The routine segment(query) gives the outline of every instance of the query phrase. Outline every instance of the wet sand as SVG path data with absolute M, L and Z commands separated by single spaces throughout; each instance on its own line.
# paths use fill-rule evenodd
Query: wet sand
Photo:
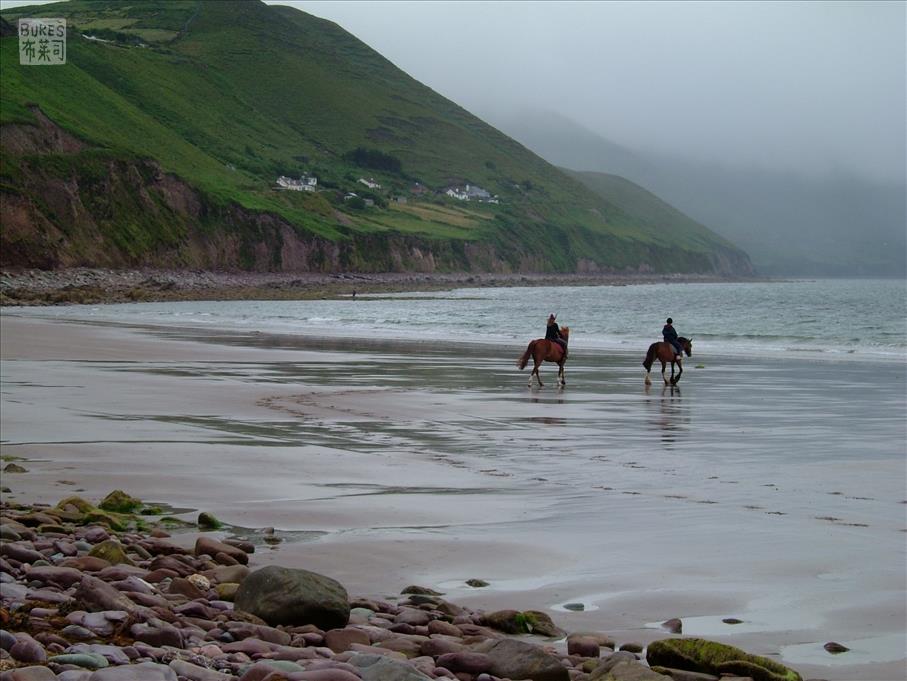
M 905 677 L 905 366 L 808 358 L 727 360 L 698 347 L 679 389 L 643 386 L 641 357 L 572 352 L 565 391 L 555 388 L 553 366 L 543 370 L 546 388 L 531 390 L 513 364 L 522 348 L 464 347 L 139 329 L 46 321 L 4 314 L 2 321 L 2 455 L 23 457 L 27 473 L 2 476 L 13 500 L 54 502 L 74 491 L 94 500 L 119 487 L 143 499 L 210 513 L 239 528 L 275 527 L 285 542 L 254 554 L 254 562 L 304 567 L 338 578 L 354 595 L 391 594 L 412 583 L 442 589 L 451 600 L 475 607 L 548 610 L 563 629 L 607 631 L 620 642 L 662 639 L 658 622 L 680 616 L 686 634 L 706 636 L 777 658 L 809 677 L 885 681 Z M 852 652 L 832 657 L 821 646 L 831 640 L 846 644 Z M 491 586 L 478 590 L 464 585 L 467 578 L 485 579 Z M 563 609 L 568 603 L 583 603 L 583 613 Z

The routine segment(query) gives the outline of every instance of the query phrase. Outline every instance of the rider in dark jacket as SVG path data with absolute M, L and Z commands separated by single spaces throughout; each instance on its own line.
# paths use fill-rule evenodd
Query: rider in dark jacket
M 549 316 L 547 323 L 546 334 L 545 339 L 557 342 L 562 348 L 566 357 L 567 349 L 567 344 L 561 335 L 558 324 L 556 322 L 556 315 L 552 313 Z
M 666 323 L 662 330 L 664 341 L 670 343 L 675 349 L 676 355 L 681 356 L 683 351 L 678 340 L 678 335 L 672 324 L 673 324 L 673 320 L 669 317 L 666 321 Z

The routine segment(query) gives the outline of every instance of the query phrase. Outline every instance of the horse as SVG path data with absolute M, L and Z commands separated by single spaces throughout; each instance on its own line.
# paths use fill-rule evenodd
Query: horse
M 642 364 L 646 368 L 645 385 L 652 385 L 649 375 L 652 365 L 655 360 L 661 361 L 662 369 L 662 375 L 665 385 L 675 386 L 683 373 L 682 361 L 677 358 L 674 346 L 665 341 L 652 343 Z M 678 342 L 688 357 L 692 356 L 692 339 L 687 339 L 683 337 L 678 337 Z M 670 381 L 664 376 L 667 362 L 671 363 L 671 376 Z M 676 379 L 674 374 L 675 363 L 679 369 Z
M 564 367 L 566 360 L 566 352 L 558 342 L 540 338 L 530 342 L 526 350 L 518 361 L 517 365 L 520 370 L 525 368 L 530 357 L 534 360 L 534 367 L 530 374 L 528 386 L 531 387 L 533 375 L 538 381 L 539 387 L 543 386 L 539 373 L 539 366 L 545 361 L 556 363 L 559 367 L 558 380 L 560 386 L 566 386 Z M 560 332 L 566 344 L 569 337 L 569 327 L 561 327 Z

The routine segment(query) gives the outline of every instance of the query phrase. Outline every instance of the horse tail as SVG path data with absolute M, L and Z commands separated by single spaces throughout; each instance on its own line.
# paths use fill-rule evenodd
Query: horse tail
M 518 369 L 523 370 L 526 366 L 530 357 L 531 357 L 533 348 L 535 341 L 531 341 L 528 346 L 526 350 L 520 358 L 517 363 Z
M 648 373 L 650 371 L 656 356 L 656 348 L 659 343 L 652 343 L 649 348 L 646 356 L 642 364 Z

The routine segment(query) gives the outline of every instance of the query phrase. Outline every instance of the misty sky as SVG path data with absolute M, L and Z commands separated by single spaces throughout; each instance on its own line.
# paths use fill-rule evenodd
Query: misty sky
M 904 182 L 907 150 L 907 2 L 570 2 L 482 1 L 408 2 L 333 0 L 266 0 L 270 3 L 287 4 L 340 24 L 417 79 L 480 116 L 518 112 L 529 108 L 555 111 L 624 146 L 744 165 L 756 165 L 808 173 L 847 172 Z M 29 3 L 0 0 L 3 8 Z
M 615 142 L 628 146 L 701 158 L 817 173 L 848 171 L 904 182 L 905 168 L 907 3 L 895 2 L 409 2 L 306 0 L 267 0 L 293 6 L 338 23 L 420 81 L 479 115 L 536 108 L 557 111 Z

